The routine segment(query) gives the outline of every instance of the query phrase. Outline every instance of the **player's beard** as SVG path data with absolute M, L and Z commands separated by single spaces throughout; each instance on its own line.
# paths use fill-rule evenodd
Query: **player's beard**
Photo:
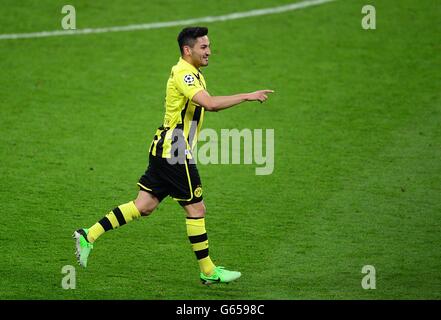
M 208 66 L 208 60 L 209 56 L 205 57 L 205 55 L 199 55 L 195 52 L 193 52 L 192 55 L 193 65 L 197 68 Z
M 201 59 L 201 66 L 208 66 L 208 59 L 210 58 L 202 56 Z

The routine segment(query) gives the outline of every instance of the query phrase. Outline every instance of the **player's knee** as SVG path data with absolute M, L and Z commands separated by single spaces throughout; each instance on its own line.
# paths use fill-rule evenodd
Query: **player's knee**
M 204 204 L 202 202 L 202 204 L 198 209 L 199 213 L 201 217 L 205 217 L 206 212 L 206 208 Z
M 154 201 L 154 199 L 146 198 L 142 197 L 138 197 L 134 202 L 137 208 L 141 215 L 142 216 L 147 216 L 151 214 L 154 211 L 158 204 L 158 201 Z
M 187 215 L 188 217 L 197 218 L 204 218 L 206 213 L 206 208 L 204 203 L 202 202 L 200 202 L 198 203 L 186 206 L 185 209 L 187 211 Z
M 138 209 L 140 212 L 141 216 L 147 216 L 149 215 L 155 210 L 156 206 L 155 204 L 149 203 L 143 203 Z
M 157 197 L 143 190 L 140 190 L 137 197 L 134 201 L 135 205 L 142 216 L 147 216 L 151 214 L 153 212 L 160 202 Z

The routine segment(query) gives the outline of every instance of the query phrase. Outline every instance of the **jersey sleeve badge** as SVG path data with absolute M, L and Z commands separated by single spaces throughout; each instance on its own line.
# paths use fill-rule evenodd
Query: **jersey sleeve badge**
M 188 74 L 184 76 L 184 82 L 188 85 L 194 85 L 194 81 L 195 81 L 193 76 L 190 74 Z

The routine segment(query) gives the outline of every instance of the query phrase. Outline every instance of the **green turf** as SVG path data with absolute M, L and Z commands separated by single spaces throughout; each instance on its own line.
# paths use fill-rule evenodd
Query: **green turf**
M 0 240 L 2 255 L 0 262 L 0 299 L 441 299 L 440 223 L 441 219 L 441 117 L 440 2 L 435 0 L 368 1 L 377 8 L 377 29 L 368 31 L 361 29 L 361 8 L 367 1 L 339 1 L 282 14 L 207 24 L 213 49 L 209 67 L 203 70 L 212 96 L 269 88 L 277 91 L 266 104 L 251 103 L 219 113 L 206 114 L 204 127 L 219 131 L 223 128 L 275 128 L 275 170 L 271 176 L 255 176 L 255 165 L 199 165 L 208 212 L 207 221 L 211 255 L 216 264 L 239 270 L 244 274 L 237 283 L 207 288 L 199 284 L 198 267 L 186 236 L 184 213 L 172 199 L 165 200 L 154 214 L 104 235 L 96 244 L 86 271 L 77 267 L 71 233 L 76 227 L 90 226 L 117 205 L 133 199 L 137 191 L 135 184 L 147 165 L 147 149 L 156 127 L 161 124 L 165 86 L 169 71 L 178 58 L 176 36 L 181 27 L 154 30 L 61 37 L 0 41 L 0 180 Z M 135 1 L 70 1 L 77 9 L 77 28 L 99 27 L 192 18 L 274 6 L 292 1 L 198 1 L 171 12 L 182 1 Z M 64 1 L 47 1 L 27 5 L 2 0 L 0 33 L 30 32 L 59 29 Z M 64 290 L 61 286 L 63 265 L 76 265 L 77 290 Z M 361 286 L 363 265 L 375 265 L 377 290 L 364 290 Z

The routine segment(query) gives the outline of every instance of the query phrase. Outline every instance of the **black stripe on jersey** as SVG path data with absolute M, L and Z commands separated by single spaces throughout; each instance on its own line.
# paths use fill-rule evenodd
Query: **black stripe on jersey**
M 164 142 L 165 140 L 165 136 L 167 132 L 167 130 L 163 130 L 160 135 L 160 137 L 156 147 L 156 155 L 162 157 L 163 147 Z
M 126 221 L 119 207 L 116 207 L 116 208 L 112 210 L 117 219 L 120 226 L 124 225 L 125 223 L 126 225 Z
M 196 104 L 195 109 L 194 115 L 192 121 L 196 121 L 194 122 L 199 123 L 202 111 L 202 107 L 197 105 Z
M 184 123 L 185 115 L 187 111 L 189 104 L 190 100 L 188 98 L 187 100 L 184 108 L 181 112 L 181 123 L 177 124 L 175 128 L 173 129 L 171 145 L 172 143 L 172 145 L 178 142 L 178 146 L 174 148 L 172 148 L 172 150 L 174 149 L 173 156 L 178 157 L 180 153 L 185 154 L 186 145 L 185 141 L 184 132 Z M 184 138 L 183 142 L 178 140 L 182 140 L 179 138 Z M 179 130 L 181 131 L 180 133 L 179 135 Z
M 191 142 L 192 143 L 194 137 L 197 130 L 198 123 L 199 123 L 202 111 L 202 107 L 200 106 L 195 106 L 195 110 L 191 124 L 191 126 L 189 132 L 188 141 L 191 146 Z
M 157 140 L 158 140 L 158 136 L 156 135 L 155 135 L 150 147 L 149 152 L 149 154 L 151 154 L 153 149 L 155 146 L 154 142 Z
M 207 233 L 204 233 L 204 234 L 193 236 L 189 236 L 190 243 L 194 244 L 196 243 L 203 242 L 208 240 Z
M 188 107 L 189 103 L 190 100 L 188 99 L 186 103 L 184 108 L 181 113 L 181 124 L 184 124 L 185 115 Z
M 172 145 L 171 151 L 173 151 L 173 156 L 176 157 L 184 156 L 185 155 L 186 145 L 183 128 L 183 124 L 179 124 L 173 129 L 171 145 Z
M 206 89 L 204 84 L 201 80 L 199 72 L 198 74 L 193 73 L 198 80 L 200 85 L 205 89 Z

